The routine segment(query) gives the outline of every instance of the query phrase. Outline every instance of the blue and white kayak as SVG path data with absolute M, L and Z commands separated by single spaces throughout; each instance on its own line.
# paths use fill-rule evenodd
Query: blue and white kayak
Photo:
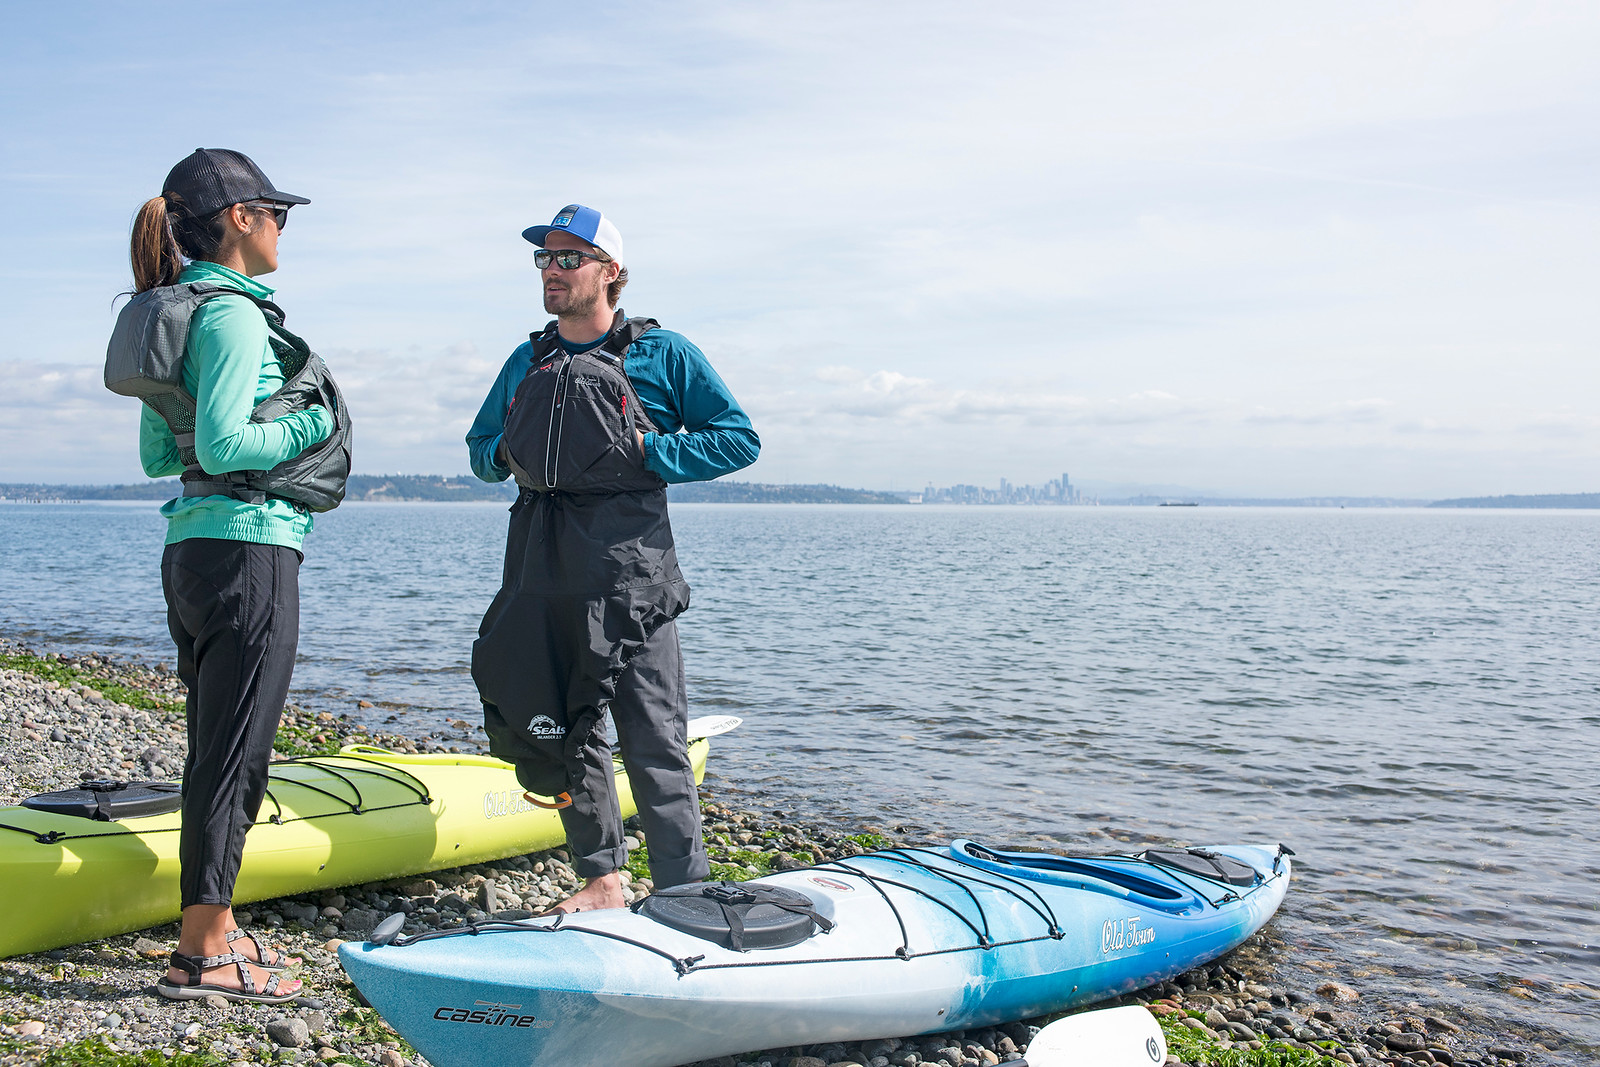
M 380 928 L 376 942 L 348 943 L 339 950 L 345 970 L 368 1001 L 436 1067 L 601 1063 L 660 1067 L 766 1048 L 968 1029 L 1093 1003 L 1167 979 L 1238 947 L 1275 913 L 1291 880 L 1288 849 L 1245 846 L 1149 850 L 1129 856 L 1075 857 L 997 850 L 960 839 L 946 848 L 890 849 L 741 883 L 709 883 L 663 891 L 624 908 L 397 936 Z

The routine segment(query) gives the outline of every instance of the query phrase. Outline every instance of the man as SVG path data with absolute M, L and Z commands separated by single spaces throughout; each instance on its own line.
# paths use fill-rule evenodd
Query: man
M 486 482 L 515 476 L 521 490 L 510 521 L 503 585 L 485 616 L 472 663 L 493 753 L 514 763 L 531 800 L 559 807 L 575 869 L 587 884 L 555 910 L 567 912 L 624 906 L 619 872 L 627 857 L 603 717 L 609 710 L 644 829 L 653 883 L 659 888 L 703 880 L 710 871 L 701 836 L 698 796 L 687 752 L 687 706 L 675 619 L 688 605 L 688 588 L 678 570 L 665 499 L 666 483 L 712 479 L 750 465 L 760 442 L 747 416 L 699 349 L 682 336 L 614 310 L 628 277 L 620 233 L 600 212 L 570 204 L 547 226 L 530 226 L 522 236 L 536 246 L 545 310 L 557 318 L 511 353 L 467 435 L 473 471 Z

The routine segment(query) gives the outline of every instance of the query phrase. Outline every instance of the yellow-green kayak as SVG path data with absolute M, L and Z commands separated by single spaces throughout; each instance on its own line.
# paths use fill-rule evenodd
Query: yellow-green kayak
M 528 803 L 510 765 L 489 756 L 397 753 L 369 746 L 348 746 L 335 756 L 280 761 L 271 765 L 267 800 L 249 834 L 234 897 L 237 904 L 327 888 L 349 886 L 502 858 L 560 845 L 565 839 L 557 812 Z M 178 812 L 104 821 L 19 806 L 0 808 L 0 957 L 39 951 L 170 922 L 179 918 Z M 711 736 L 737 720 L 693 719 L 690 750 L 697 781 L 702 779 Z M 616 781 L 625 818 L 636 811 L 627 778 L 619 762 Z

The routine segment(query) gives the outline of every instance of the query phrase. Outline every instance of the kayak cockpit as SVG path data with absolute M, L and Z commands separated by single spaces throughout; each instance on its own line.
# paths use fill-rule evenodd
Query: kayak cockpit
M 1086 890 L 1124 897 L 1161 910 L 1178 913 L 1211 901 L 1209 886 L 1195 886 L 1193 878 L 1201 878 L 1223 890 L 1224 896 L 1236 894 L 1240 888 L 1261 884 L 1262 876 L 1246 864 L 1200 850 L 1153 849 L 1135 856 L 1072 857 L 1040 852 L 993 849 L 968 840 L 958 840 L 949 847 L 958 860 L 990 871 L 1032 881 L 1074 885 Z

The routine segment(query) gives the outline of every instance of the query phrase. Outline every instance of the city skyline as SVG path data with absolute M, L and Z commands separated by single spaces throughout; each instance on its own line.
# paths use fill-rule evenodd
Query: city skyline
M 926 503 L 1019 504 L 1043 504 L 1072 505 L 1098 503 L 1098 497 L 1084 497 L 1072 483 L 1066 471 L 1057 478 L 1051 479 L 1038 488 L 1030 484 L 1014 485 L 1006 478 L 1001 478 L 998 490 L 963 483 L 941 488 L 930 482 L 921 495 L 920 502 Z

